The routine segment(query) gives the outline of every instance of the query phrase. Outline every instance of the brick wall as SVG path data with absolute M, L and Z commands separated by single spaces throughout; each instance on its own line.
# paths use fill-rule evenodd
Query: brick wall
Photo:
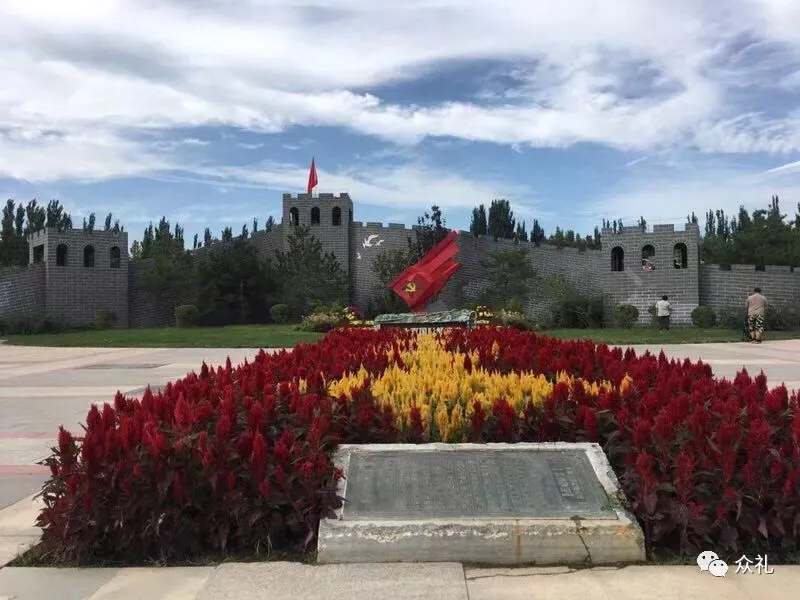
M 456 242 L 460 249 L 456 260 L 463 265 L 445 286 L 439 298 L 448 307 L 454 308 L 479 301 L 488 284 L 482 262 L 489 260 L 490 253 L 518 249 L 526 249 L 535 271 L 540 277 L 563 276 L 570 285 L 586 294 L 599 293 L 600 285 L 598 270 L 602 257 L 600 252 L 580 252 L 573 248 L 558 249 L 547 246 L 537 247 L 529 243 L 516 244 L 509 240 L 498 240 L 485 236 L 475 237 L 468 232 L 460 231 Z M 353 303 L 362 308 L 382 291 L 377 275 L 372 270 L 373 261 L 383 251 L 390 249 L 407 249 L 409 236 L 414 239 L 414 229 L 398 224 L 385 225 L 375 222 L 364 223 L 354 222 L 351 226 L 351 269 L 353 284 Z M 525 308 L 527 313 L 540 316 L 550 310 L 543 295 L 535 284 L 531 291 L 531 297 Z M 383 240 L 379 246 L 364 247 L 363 243 L 370 235 L 378 235 L 373 243 Z
M 23 267 L 12 267 L 0 269 L 0 319 L 11 319 L 24 316 L 45 317 L 45 281 L 46 273 L 44 264 L 39 263 Z
M 605 300 L 606 318 L 610 317 L 611 309 L 620 304 L 631 304 L 639 309 L 639 322 L 643 324 L 649 323 L 651 318 L 647 310 L 663 295 L 668 296 L 673 308 L 672 322 L 680 325 L 691 324 L 691 311 L 700 304 L 699 287 L 699 227 L 688 223 L 683 230 L 676 231 L 672 225 L 655 225 L 651 231 L 644 231 L 638 226 L 624 227 L 621 232 L 615 233 L 607 229 L 602 232 L 603 250 L 603 261 L 601 273 L 602 284 Z M 654 267 L 653 271 L 644 271 L 642 265 L 643 249 L 649 245 L 655 253 L 649 259 Z M 681 256 L 680 248 L 675 250 L 680 243 L 686 249 L 686 268 L 676 269 L 673 264 L 674 259 Z M 612 254 L 622 250 L 624 270 L 612 271 Z
M 129 323 L 128 312 L 128 265 L 129 261 L 127 233 L 104 231 L 85 232 L 81 229 L 62 231 L 49 229 L 29 236 L 31 258 L 35 253 L 37 247 L 43 247 L 44 265 L 46 273 L 45 311 L 48 316 L 69 325 L 93 325 L 99 311 L 112 312 L 117 316 L 117 327 L 127 327 Z M 92 266 L 84 259 L 93 252 L 95 261 Z M 112 261 L 112 251 L 118 259 Z M 59 264 L 59 257 L 64 259 L 63 264 Z
M 733 307 L 743 307 L 746 297 L 752 293 L 754 287 L 760 287 L 770 303 L 776 306 L 797 303 L 800 299 L 800 270 L 793 272 L 789 266 L 766 266 L 765 271 L 757 271 L 753 265 L 732 265 L 730 270 L 723 270 L 717 265 L 704 265 L 700 266 L 700 303 L 717 309 Z

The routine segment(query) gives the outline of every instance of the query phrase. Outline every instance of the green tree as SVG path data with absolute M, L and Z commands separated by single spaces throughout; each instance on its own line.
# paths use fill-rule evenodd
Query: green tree
M 511 250 L 490 253 L 489 260 L 481 261 L 489 285 L 484 295 L 483 302 L 492 308 L 497 309 L 501 308 L 512 300 L 524 305 L 530 292 L 530 288 L 536 275 L 531 263 L 527 250 L 520 248 Z
M 515 240 L 521 241 L 528 242 L 528 234 L 526 230 L 526 225 L 524 221 L 517 224 L 515 235 Z
M 94 212 L 91 212 L 88 218 L 84 217 L 83 224 L 83 230 L 90 233 L 94 231 L 96 222 L 96 216 Z
M 248 237 L 238 237 L 231 241 L 212 245 L 206 259 L 198 263 L 198 305 L 201 315 L 201 322 L 207 325 L 226 325 L 236 323 L 247 323 L 266 322 L 268 318 L 268 310 L 276 288 L 275 281 L 269 262 L 259 258 L 255 244 Z
M 493 236 L 495 240 L 500 239 L 514 239 L 515 227 L 516 223 L 509 202 L 504 199 L 496 199 L 491 202 L 488 214 L 488 226 L 487 230 L 489 235 Z
M 484 203 L 479 206 L 474 208 L 472 212 L 472 216 L 470 226 L 470 232 L 476 237 L 479 235 L 486 235 L 488 230 L 486 209 Z
M 415 229 L 415 233 L 414 238 L 408 237 L 409 254 L 413 264 L 417 262 L 442 240 L 448 235 L 449 231 L 445 225 L 445 220 L 439 207 L 433 204 L 430 212 L 426 212 L 418 218 L 418 223 Z
M 534 219 L 531 232 L 530 241 L 536 245 L 536 246 L 540 246 L 546 239 L 544 229 L 540 225 L 537 219 Z
M 408 250 L 398 249 L 388 249 L 379 253 L 373 261 L 372 268 L 378 279 L 377 293 L 373 303 L 373 310 L 367 311 L 373 314 L 407 312 L 408 308 L 403 299 L 388 288 L 389 284 L 402 272 L 415 262 Z
M 156 229 L 151 222 L 146 229 L 141 246 L 140 259 L 153 258 L 153 268 L 144 273 L 142 279 L 145 288 L 153 294 L 170 298 L 175 305 L 185 303 L 193 298 L 197 283 L 192 254 L 184 248 L 183 228 L 176 224 L 173 232 L 166 217 L 162 217 Z
M 348 283 L 347 278 L 336 257 L 331 253 L 324 252 L 320 241 L 312 235 L 309 226 L 298 226 L 287 239 L 287 251 L 276 251 L 276 273 L 282 287 L 280 294 L 284 304 L 289 306 L 294 316 L 304 315 L 316 304 L 343 304 L 348 296 Z

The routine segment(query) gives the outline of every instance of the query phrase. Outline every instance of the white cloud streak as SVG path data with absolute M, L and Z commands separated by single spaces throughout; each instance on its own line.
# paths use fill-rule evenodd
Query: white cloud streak
M 227 125 L 257 132 L 276 132 L 295 124 L 334 126 L 407 145 L 432 136 L 522 146 L 561 147 L 584 141 L 641 152 L 673 147 L 695 148 L 708 153 L 786 153 L 800 151 L 800 118 L 795 114 L 765 114 L 756 97 L 766 82 L 791 89 L 800 60 L 800 15 L 793 0 L 729 0 L 723 9 L 712 0 L 663 2 L 659 0 L 572 0 L 555 4 L 508 0 L 490 3 L 450 0 L 336 0 L 309 0 L 301 7 L 289 0 L 255 0 L 223 3 L 182 0 L 74 0 L 64 5 L 47 0 L 0 0 L 0 175 L 29 180 L 98 179 L 145 174 L 187 167 L 178 154 L 142 142 L 140 134 L 182 127 Z M 496 60 L 519 65 L 519 86 L 486 102 L 459 99 L 423 106 L 393 103 L 360 90 L 414 78 L 447 61 Z M 758 85 L 739 82 L 751 80 L 758 73 Z

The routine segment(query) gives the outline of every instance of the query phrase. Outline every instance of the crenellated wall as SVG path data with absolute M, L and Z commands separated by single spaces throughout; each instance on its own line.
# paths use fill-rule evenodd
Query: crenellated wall
M 766 266 L 764 271 L 756 270 L 753 265 L 731 265 L 731 269 L 724 269 L 718 265 L 704 264 L 700 268 L 700 303 L 715 308 L 743 307 L 745 299 L 753 292 L 754 287 L 760 287 L 763 293 L 770 303 L 776 306 L 800 303 L 800 270 L 793 271 L 789 266 Z
M 639 308 L 641 324 L 649 321 L 648 309 L 665 293 L 673 303 L 675 324 L 690 324 L 692 310 L 699 305 L 708 305 L 718 309 L 741 306 L 754 287 L 759 286 L 772 305 L 796 303 L 800 297 L 800 270 L 769 266 L 762 272 L 749 265 L 734 265 L 728 270 L 699 263 L 700 228 L 695 224 L 688 224 L 682 230 L 670 225 L 656 225 L 648 231 L 634 225 L 615 232 L 604 228 L 602 250 L 580 252 L 576 249 L 501 240 L 460 231 L 457 238 L 461 268 L 443 290 L 439 299 L 451 308 L 479 301 L 488 284 L 485 265 L 492 253 L 524 248 L 538 277 L 546 279 L 561 277 L 574 289 L 586 295 L 603 296 L 607 314 L 618 304 L 631 304 Z M 54 318 L 67 323 L 85 325 L 93 322 L 99 309 L 116 312 L 119 326 L 148 327 L 174 324 L 174 306 L 195 301 L 194 291 L 181 298 L 149 293 L 144 284 L 145 274 L 153 268 L 153 260 L 128 260 L 126 233 L 47 230 L 30 236 L 30 265 L 26 268 L 0 269 L 0 318 L 28 315 Z M 293 208 L 300 225 L 308 225 L 327 253 L 333 251 L 351 281 L 351 303 L 363 308 L 383 290 L 372 264 L 382 251 L 390 249 L 406 250 L 416 228 L 390 223 L 352 221 L 352 201 L 348 193 L 312 196 L 283 194 L 283 220 L 270 231 L 253 232 L 251 238 L 262 258 L 274 260 L 276 251 L 284 250 L 293 226 Z M 525 308 L 529 314 L 542 316 L 549 311 L 549 296 L 539 284 L 534 285 Z M 653 270 L 643 270 L 641 262 L 643 248 L 650 246 Z M 95 266 L 83 265 L 83 250 L 91 245 L 95 252 Z M 203 261 L 209 250 L 202 248 L 192 252 L 196 261 Z M 121 248 L 119 265 L 112 264 L 112 248 Z M 341 224 L 334 224 L 334 207 L 340 208 Z M 623 270 L 611 269 L 621 253 Z M 60 261 L 59 245 L 68 249 Z
M 28 316 L 36 318 L 44 317 L 46 304 L 45 293 L 46 272 L 44 264 L 38 263 L 23 267 L 9 267 L 0 269 L 0 320 Z
M 683 230 L 677 230 L 672 224 L 666 225 L 655 225 L 649 230 L 644 230 L 639 226 L 624 227 L 618 232 L 608 229 L 601 230 L 603 262 L 600 271 L 605 299 L 606 318 L 610 317 L 611 309 L 620 304 L 631 304 L 639 309 L 639 322 L 646 325 L 651 318 L 647 310 L 664 295 L 668 296 L 673 309 L 672 322 L 676 324 L 691 324 L 691 311 L 699 305 L 699 254 L 700 232 L 697 224 L 687 224 Z M 654 270 L 645 270 L 642 265 L 643 251 L 648 246 L 654 252 L 649 258 Z M 621 250 L 623 259 L 623 270 L 615 272 L 615 256 Z M 674 262 L 677 258 L 682 268 L 675 268 Z

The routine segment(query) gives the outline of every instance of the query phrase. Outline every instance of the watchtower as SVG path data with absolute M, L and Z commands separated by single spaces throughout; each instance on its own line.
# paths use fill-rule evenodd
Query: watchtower
M 296 226 L 308 226 L 312 234 L 321 242 L 324 252 L 333 252 L 346 275 L 350 276 L 350 224 L 353 219 L 353 203 L 348 193 L 342 192 L 338 196 L 331 193 L 321 193 L 317 196 L 299 193 L 296 197 L 288 193 L 282 195 L 282 225 L 284 248 L 286 248 L 288 238 Z
M 70 230 L 45 229 L 29 236 L 29 263 L 45 263 L 45 314 L 66 324 L 78 326 L 94 324 L 99 311 L 114 313 L 117 327 L 128 327 L 129 257 L 127 232 Z
M 647 322 L 650 318 L 647 311 L 663 295 L 668 295 L 673 307 L 673 322 L 681 324 L 691 322 L 691 312 L 699 303 L 699 252 L 700 236 L 699 225 L 688 222 L 683 230 L 676 230 L 672 224 L 656 225 L 650 230 L 637 226 L 624 227 L 616 232 L 607 228 L 602 229 L 602 248 L 605 262 L 603 282 L 604 291 L 611 301 L 610 309 L 620 303 L 631 304 L 639 309 L 641 322 Z

